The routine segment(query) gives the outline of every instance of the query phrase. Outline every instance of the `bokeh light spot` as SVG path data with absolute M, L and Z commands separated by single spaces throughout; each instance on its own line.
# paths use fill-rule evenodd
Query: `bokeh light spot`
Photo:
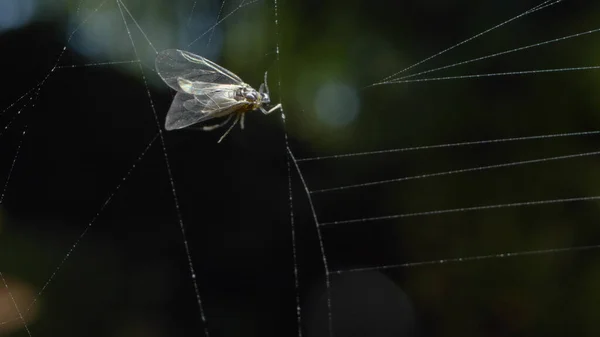
M 18 28 L 28 23 L 31 19 L 34 13 L 34 4 L 33 0 L 22 0 L 16 1 L 4 0 L 0 0 L 0 31 Z
M 329 126 L 334 127 L 342 127 L 355 120 L 358 114 L 359 106 L 359 99 L 355 89 L 346 84 L 338 82 L 328 82 L 321 86 L 318 90 L 315 97 L 314 104 L 318 119 Z

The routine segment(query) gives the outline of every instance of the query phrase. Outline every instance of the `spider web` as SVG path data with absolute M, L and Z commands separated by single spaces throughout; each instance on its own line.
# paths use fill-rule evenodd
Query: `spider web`
M 376 336 L 423 334 L 483 335 L 493 331 L 508 335 L 594 334 L 594 263 L 599 242 L 596 227 L 599 193 L 593 178 L 597 152 L 593 95 L 597 73 L 592 42 L 598 20 L 594 6 L 564 1 L 517 3 L 501 8 L 470 3 L 433 7 L 408 2 L 399 6 L 422 20 L 377 6 L 359 14 L 361 21 L 378 29 L 348 29 L 354 12 L 341 8 L 316 10 L 298 4 L 243 1 L 237 3 L 159 2 L 144 6 L 108 1 L 78 1 L 68 19 L 65 48 L 22 43 L 36 28 L 14 38 L 28 53 L 4 53 L 6 64 L 18 64 L 41 79 L 31 88 L 31 76 L 14 76 L 13 88 L 27 89 L 6 99 L 2 115 L 2 167 L 6 178 L 0 199 L 4 207 L 0 275 L 7 305 L 0 326 L 16 334 L 105 335 L 273 335 L 344 336 L 353 333 Z M 253 84 L 268 68 L 274 93 L 291 113 L 284 119 L 290 138 L 277 118 L 251 115 L 244 133 L 234 132 L 226 146 L 214 144 L 214 134 L 186 132 L 163 134 L 161 127 L 170 97 L 151 67 L 156 51 L 176 46 L 213 59 L 223 50 L 225 66 Z M 148 13 L 171 13 L 179 34 L 173 37 L 148 19 Z M 315 23 L 300 34 L 287 23 L 309 11 Z M 547 327 L 548 319 L 565 323 L 565 330 Z M 93 62 L 73 52 L 87 50 Z M 84 44 L 89 40 L 101 43 L 94 48 Z M 579 308 L 565 315 L 563 307 Z M 37 61 L 18 60 L 24 54 Z M 94 36 L 99 30 L 115 34 Z

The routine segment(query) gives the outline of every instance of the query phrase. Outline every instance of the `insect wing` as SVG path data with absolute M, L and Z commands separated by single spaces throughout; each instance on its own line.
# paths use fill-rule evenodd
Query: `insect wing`
M 171 130 L 183 128 L 193 124 L 213 118 L 214 116 L 202 112 L 202 108 L 197 102 L 193 95 L 180 92 L 178 92 L 175 97 L 167 114 L 165 124 L 165 130 Z
M 177 93 L 167 114 L 165 125 L 166 130 L 180 129 L 188 126 L 214 118 L 225 116 L 247 105 L 248 103 L 230 98 L 230 95 L 225 91 L 214 91 L 195 96 L 181 91 Z
M 201 82 L 196 81 L 196 82 L 189 81 L 180 77 L 177 82 L 182 92 L 194 95 L 200 95 L 209 94 L 217 92 L 230 92 L 234 93 L 241 86 L 237 84 L 220 84 Z
M 180 54 L 187 60 L 193 63 L 208 67 L 226 78 L 220 78 L 216 80 L 210 81 L 210 82 L 222 84 L 229 84 L 229 80 L 235 83 L 244 83 L 237 75 L 230 71 L 207 59 L 189 52 L 179 50 Z M 198 79 L 199 81 L 203 81 L 202 79 Z
M 178 91 L 184 91 L 180 85 L 180 78 L 191 82 L 199 82 L 198 85 L 207 84 L 219 84 L 230 85 L 243 83 L 243 81 L 235 74 L 211 61 L 199 56 L 185 51 L 174 49 L 170 49 L 159 52 L 155 62 L 156 69 L 161 78 L 172 88 Z
M 229 89 L 223 90 L 219 88 L 215 90 L 206 90 L 200 95 L 196 95 L 195 99 L 203 106 L 202 111 L 205 113 L 215 114 L 217 116 L 224 116 L 244 106 L 248 106 L 250 104 L 245 101 L 239 101 L 233 98 L 233 93 Z

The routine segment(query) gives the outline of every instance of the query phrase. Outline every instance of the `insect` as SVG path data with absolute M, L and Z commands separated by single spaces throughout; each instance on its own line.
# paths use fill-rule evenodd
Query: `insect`
M 265 72 L 264 81 L 258 91 L 242 81 L 237 75 L 207 59 L 186 51 L 174 49 L 168 49 L 159 53 L 155 62 L 157 72 L 166 84 L 177 91 L 166 117 L 165 130 L 172 130 L 184 128 L 215 118 L 225 117 L 225 121 L 212 125 L 203 125 L 200 130 L 208 131 L 223 127 L 233 119 L 230 126 L 218 141 L 220 143 L 239 121 L 242 130 L 244 127 L 244 117 L 246 112 L 260 109 L 265 115 L 282 108 L 280 103 L 268 110 L 264 108 L 271 103 L 267 83 L 267 72 Z

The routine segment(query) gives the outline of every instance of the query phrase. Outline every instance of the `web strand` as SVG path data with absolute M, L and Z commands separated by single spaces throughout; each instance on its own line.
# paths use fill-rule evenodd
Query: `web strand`
M 53 271 L 49 278 L 46 281 L 37 294 L 32 302 L 27 308 L 24 313 L 26 316 L 29 312 L 45 292 L 65 264 L 71 256 L 89 231 L 103 212 L 110 204 L 114 198 L 121 189 L 124 184 L 132 174 L 139 163 L 140 163 L 156 140 L 159 135 L 157 132 L 134 162 L 129 169 L 103 203 L 99 209 L 88 223 L 84 230 L 80 234 L 71 246 L 58 265 Z M 5 322 L 1 322 L 0 324 L 7 323 Z
M 221 15 L 226 1 L 224 0 L 222 0 L 220 8 L 215 21 L 215 25 L 212 26 L 210 30 L 211 32 L 208 39 L 207 46 L 209 46 L 213 38 L 216 25 L 219 21 Z M 195 6 L 195 3 L 194 4 Z M 190 17 L 191 19 L 191 16 Z
M 294 217 L 293 197 L 291 173 L 291 166 L 290 159 L 286 154 L 286 161 L 288 180 L 288 191 L 289 203 L 290 221 L 292 245 L 293 268 L 294 274 L 294 284 L 295 292 L 296 310 L 297 324 L 298 336 L 302 337 L 302 316 L 300 302 L 300 290 L 299 275 L 297 254 L 296 233 Z M 286 150 L 289 146 L 288 136 L 287 134 L 285 122 L 285 116 L 282 112 Z
M 492 73 L 460 75 L 456 76 L 437 77 L 407 80 L 401 80 L 391 81 L 384 84 L 399 84 L 423 82 L 440 81 L 464 79 L 471 79 L 506 76 L 518 76 L 535 74 L 564 72 L 583 71 L 596 70 L 600 69 L 599 64 L 594 66 L 569 67 L 561 68 L 538 69 L 530 70 L 516 71 Z
M 67 65 L 57 66 L 56 69 L 63 69 L 84 68 L 90 67 L 107 66 L 111 66 L 125 64 L 131 64 L 138 63 L 141 61 L 137 60 L 131 60 L 127 61 L 118 61 L 104 62 L 92 63 L 76 65 L 76 64 L 71 65 Z
M 7 111 L 20 101 L 28 97 L 35 92 L 38 95 L 46 82 L 54 72 L 56 70 L 61 59 L 67 49 L 67 45 L 69 44 L 73 37 L 79 30 L 79 29 L 89 21 L 89 19 L 97 13 L 99 9 L 103 7 L 107 0 L 103 0 L 98 6 L 94 8 L 90 14 L 85 17 L 69 35 L 66 42 L 61 51 L 56 59 L 52 68 L 46 74 L 41 81 L 38 82 L 35 86 L 19 97 L 16 101 L 11 104 L 0 113 L 0 117 Z
M 294 165 L 299 176 L 304 189 L 308 199 L 313 219 L 315 223 L 321 256 L 324 268 L 327 297 L 328 321 L 329 335 L 333 337 L 332 303 L 331 288 L 330 274 L 327 260 L 325 252 L 324 242 L 321 230 L 321 225 L 318 220 L 316 212 L 313 201 L 303 175 L 295 158 L 290 148 L 288 146 L 287 151 Z
M 368 217 L 346 220 L 324 222 L 319 225 L 324 226 L 328 226 L 370 222 L 386 220 L 391 220 L 414 217 L 437 215 L 465 212 L 489 210 L 507 208 L 513 208 L 527 206 L 534 206 L 554 204 L 578 202 L 591 201 L 595 201 L 600 200 L 600 196 L 590 196 L 588 197 L 582 197 L 542 200 L 529 201 L 503 204 L 488 205 L 439 210 L 420 212 L 399 214 L 373 217 Z
M 309 193 L 314 194 L 330 192 L 350 189 L 367 187 L 411 180 L 422 179 L 434 177 L 446 176 L 456 174 L 481 171 L 494 169 L 511 167 L 530 164 L 569 159 L 600 155 L 600 151 L 593 151 L 595 152 L 590 152 L 567 155 L 542 158 L 530 160 L 511 162 L 499 164 L 483 166 L 433 173 L 398 178 L 372 182 L 342 186 L 338 187 L 314 190 Z
M 22 145 L 26 134 L 27 129 L 27 125 L 24 131 L 22 132 L 19 143 L 11 164 L 4 186 L 0 195 L 0 205 L 3 203 L 10 180 L 12 176 L 13 171 L 21 150 Z
M 9 286 L 4 276 L 0 270 L 0 279 L 2 279 L 3 285 L 6 290 L 15 309 L 16 310 L 20 320 L 22 323 L 29 337 L 33 336 L 32 335 L 28 325 L 20 309 L 18 304 L 9 288 Z
M 473 141 L 454 143 L 450 143 L 434 145 L 418 146 L 395 149 L 380 150 L 352 153 L 324 156 L 301 158 L 296 159 L 299 162 L 318 161 L 332 159 L 338 159 L 363 156 L 407 152 L 423 150 L 427 150 L 458 147 L 480 145 L 499 143 L 534 140 L 549 139 L 555 138 L 570 137 L 589 136 L 600 135 L 600 131 L 585 131 L 583 132 L 576 132 L 552 134 L 534 136 L 514 137 L 477 141 Z
M 490 28 L 456 44 L 439 52 L 416 63 L 402 70 L 384 78 L 375 84 L 387 81 L 396 76 L 407 71 L 424 63 L 458 47 L 478 38 L 486 34 L 511 22 L 528 15 L 543 9 L 554 5 L 563 1 L 561 0 L 548 0 L 512 18 Z
M 33 96 L 29 96 L 29 102 L 26 103 L 22 108 L 18 110 L 4 127 L 0 131 L 0 137 L 2 137 L 10 128 L 16 119 L 20 116 L 21 116 L 22 112 L 28 108 L 31 103 L 32 107 L 33 110 L 34 105 L 34 98 Z
M 80 14 L 81 6 L 84 0 L 78 0 L 76 10 L 76 15 L 79 16 Z
M 149 38 L 145 32 L 138 23 L 134 16 L 133 16 L 125 5 L 121 0 L 115 0 L 122 6 L 118 8 L 122 9 L 121 8 L 121 7 L 125 10 L 130 18 L 134 23 L 149 45 L 157 55 L 159 53 L 158 52 Z M 136 56 L 140 61 L 139 55 L 137 55 L 137 50 L 136 52 Z M 132 46 L 133 44 L 133 40 L 130 35 L 130 39 L 132 42 Z M 131 32 L 130 31 L 128 27 L 126 27 L 128 32 L 129 33 Z M 126 24 L 128 23 L 124 22 L 126 26 L 128 25 Z
M 210 33 L 214 28 L 242 8 L 255 3 L 259 1 L 258 0 L 254 0 L 252 1 L 246 2 L 246 0 L 242 0 L 238 6 L 233 10 L 229 13 L 225 15 L 222 19 L 218 21 L 213 25 L 206 31 L 191 42 L 187 45 L 187 48 L 189 48 L 199 40 L 203 38 L 206 34 Z
M 475 62 L 493 58 L 500 56 L 538 47 L 550 44 L 564 41 L 570 39 L 580 37 L 599 32 L 600 28 L 570 35 L 533 44 L 508 50 L 483 56 L 481 57 L 459 62 L 444 66 L 428 70 L 413 74 L 400 77 L 396 79 L 391 79 L 371 85 L 372 86 L 395 83 L 395 82 L 419 76 L 437 71 L 451 68 Z
M 204 327 L 204 336 L 209 337 L 209 335 L 206 319 L 199 288 L 195 268 L 193 263 L 191 251 L 187 236 L 177 195 L 174 178 L 172 173 L 165 142 L 161 125 L 151 95 L 144 71 L 142 66 L 138 63 L 146 91 L 157 128 L 164 158 L 174 204 L 178 220 L 188 264 L 189 271 L 193 286 L 202 323 Z M 122 8 L 126 8 L 121 0 L 116 0 L 134 52 L 136 59 L 140 60 L 137 49 L 126 20 Z M 138 27 L 141 31 L 141 27 L 138 24 Z M 130 17 L 132 15 L 127 11 Z
M 7 107 L 0 112 L 0 116 L 1 116 L 22 100 L 28 97 L 31 99 L 30 93 L 31 95 L 35 90 L 39 88 L 40 84 L 38 82 L 38 84 L 29 90 L 24 94 L 22 95 L 16 100 Z
M 294 216 L 293 197 L 291 169 L 291 157 L 287 153 L 289 149 L 289 142 L 287 130 L 286 119 L 283 105 L 281 103 L 283 100 L 281 96 L 282 92 L 281 87 L 281 77 L 280 54 L 279 42 L 280 38 L 279 15 L 278 1 L 274 0 L 274 14 L 276 38 L 276 58 L 278 70 L 278 90 L 280 97 L 280 108 L 283 127 L 286 153 L 286 164 L 287 170 L 290 223 L 292 246 L 293 269 L 294 275 L 294 283 L 296 311 L 297 327 L 298 337 L 302 337 L 302 314 L 300 302 L 300 285 L 298 265 L 297 251 L 296 232 Z
M 197 2 L 197 0 L 195 0 L 192 5 L 192 7 L 190 11 L 190 15 L 189 15 L 187 23 L 187 27 L 190 27 L 193 16 Z
M 600 249 L 600 245 L 589 245 L 585 246 L 558 248 L 525 251 L 511 252 L 484 255 L 480 255 L 442 259 L 395 264 L 360 268 L 354 268 L 342 270 L 332 271 L 332 273 L 337 274 L 360 272 L 379 271 L 392 269 L 422 267 L 432 265 L 472 262 L 485 260 L 510 258 L 541 255 L 570 253 Z

